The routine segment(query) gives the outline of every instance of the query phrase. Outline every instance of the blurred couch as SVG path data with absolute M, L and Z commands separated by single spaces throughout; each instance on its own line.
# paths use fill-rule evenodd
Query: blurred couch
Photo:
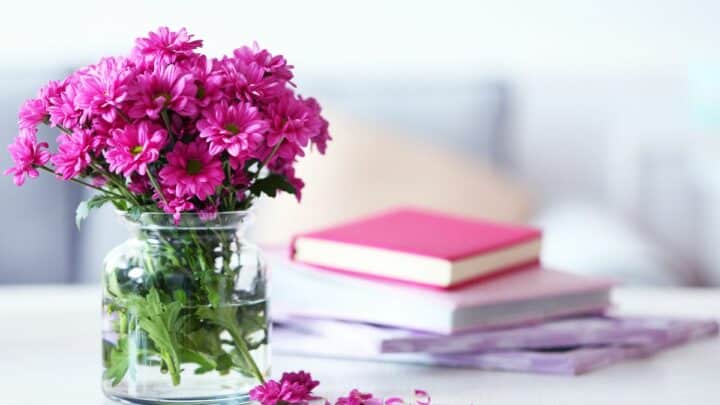
M 330 112 L 328 116 L 335 139 L 329 146 L 326 157 L 313 152 L 298 164 L 299 175 L 308 182 L 302 198 L 302 204 L 298 204 L 294 197 L 286 195 L 274 200 L 263 200 L 258 208 L 257 222 L 253 229 L 253 238 L 261 242 L 274 244 L 287 242 L 293 234 L 314 229 L 395 206 L 412 205 L 473 217 L 490 218 L 508 222 L 526 222 L 532 213 L 532 197 L 515 181 L 495 169 L 482 159 L 408 135 L 403 135 L 403 131 L 369 123 Z
M 80 236 L 74 228 L 74 210 L 81 198 L 82 190 L 77 186 L 60 182 L 50 176 L 45 175 L 34 181 L 29 181 L 21 188 L 15 187 L 11 177 L 0 177 L 0 227 L 0 283 L 11 283 L 74 282 L 80 279 L 78 268 L 81 256 Z M 17 111 L 24 100 L 34 96 L 39 88 L 51 78 L 60 78 L 67 74 L 66 68 L 52 69 L 21 69 L 0 71 L 0 87 L 3 91 L 3 96 L 0 100 L 0 143 L 2 147 L 0 154 L 0 167 L 3 171 L 12 165 L 12 161 L 5 148 L 17 133 Z M 39 135 L 47 139 L 56 137 L 54 132 L 44 128 Z
M 374 80 L 349 84 L 343 79 L 334 81 L 316 80 L 300 86 L 305 94 L 316 96 L 326 108 L 334 139 L 325 158 L 313 153 L 301 162 L 298 171 L 307 183 L 301 206 L 290 196 L 262 201 L 257 208 L 257 221 L 249 237 L 263 243 L 285 243 L 293 233 L 396 205 L 417 205 L 472 215 L 515 221 L 527 220 L 530 213 L 530 197 L 517 184 L 491 167 L 503 160 L 509 94 L 503 82 L 490 81 L 427 83 Z M 3 218 L 16 232 L 5 235 L 0 244 L 4 260 L 0 283 L 57 282 L 90 282 L 98 280 L 103 257 L 108 250 L 126 238 L 127 234 L 109 207 L 92 214 L 78 233 L 73 222 L 75 207 L 80 200 L 89 196 L 90 192 L 42 175 L 39 182 L 29 182 L 21 189 L 16 189 L 8 178 L 1 182 L 5 203 L 12 211 L 3 210 Z M 15 80 L 19 72 L 0 72 L 0 77 L 6 77 L 6 86 L 14 89 L 3 110 L 5 114 L 0 122 L 7 144 L 15 133 L 16 111 L 21 102 L 32 95 L 47 79 L 63 76 L 57 72 L 39 72 L 26 82 Z M 40 205 L 28 220 L 17 215 L 25 207 Z M 2 168 L 10 165 L 9 156 L 2 154 Z
M 720 285 L 720 259 L 714 246 L 720 224 L 718 168 L 720 153 L 718 142 L 720 109 L 716 93 L 713 103 L 695 100 L 696 86 L 707 92 L 706 86 L 689 76 L 665 75 L 645 72 L 637 75 L 544 75 L 516 83 L 517 116 L 513 126 L 513 174 L 522 180 L 539 202 L 534 221 L 545 229 L 546 241 L 542 260 L 547 264 L 589 274 L 611 275 L 622 281 L 646 284 Z M 696 114 L 698 104 L 703 104 L 702 110 L 715 119 L 709 120 Z
M 547 265 L 587 274 L 609 275 L 628 282 L 647 284 L 720 284 L 720 258 L 713 244 L 720 229 L 720 179 L 714 175 L 719 159 L 707 137 L 689 127 L 686 114 L 688 89 L 681 77 L 557 77 L 527 77 L 513 81 L 448 79 L 420 80 L 317 78 L 298 84 L 303 94 L 315 95 L 325 108 L 334 138 L 325 157 L 312 152 L 297 168 L 307 185 L 300 205 L 290 196 L 260 201 L 251 238 L 263 243 L 284 243 L 294 233 L 397 205 L 417 205 L 467 215 L 510 221 L 531 221 L 543 227 L 546 236 L 542 259 Z M 93 214 L 78 233 L 73 222 L 75 206 L 88 192 L 45 176 L 18 190 L 7 177 L 0 185 L 3 197 L 0 214 L 8 232 L 0 233 L 0 283 L 68 282 L 97 281 L 104 253 L 128 236 L 110 208 Z M 14 135 L 17 106 L 49 78 L 64 76 L 62 70 L 50 71 L 0 71 L 0 80 L 7 92 L 0 113 L 1 141 L 7 144 Z M 1 153 L 0 167 L 10 166 L 9 156 Z

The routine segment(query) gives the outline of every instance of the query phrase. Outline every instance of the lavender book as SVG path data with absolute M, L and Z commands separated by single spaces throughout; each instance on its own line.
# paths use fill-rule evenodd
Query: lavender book
M 281 353 L 412 363 L 441 366 L 570 375 L 583 373 L 624 360 L 650 356 L 662 350 L 700 338 L 718 335 L 718 324 L 714 321 L 685 320 L 653 318 L 624 318 L 590 317 L 554 321 L 536 325 L 502 330 L 477 332 L 450 336 L 431 335 L 358 323 L 302 319 L 286 319 L 276 323 L 274 334 L 274 350 Z

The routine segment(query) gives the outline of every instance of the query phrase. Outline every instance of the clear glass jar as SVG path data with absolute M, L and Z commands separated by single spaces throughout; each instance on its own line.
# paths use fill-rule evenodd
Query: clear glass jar
M 223 212 L 210 216 L 199 214 L 184 214 L 177 220 L 170 215 L 159 213 L 145 213 L 134 219 L 123 216 L 134 237 L 110 251 L 106 258 L 103 279 L 103 389 L 107 397 L 130 402 L 149 404 L 172 404 L 241 403 L 248 400 L 248 391 L 269 375 L 269 324 L 267 314 L 266 266 L 259 249 L 243 239 L 243 230 L 251 216 L 246 212 Z

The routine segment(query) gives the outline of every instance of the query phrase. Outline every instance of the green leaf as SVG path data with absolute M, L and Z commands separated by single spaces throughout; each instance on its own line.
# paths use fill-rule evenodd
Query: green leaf
M 81 201 L 78 206 L 76 210 L 76 216 L 75 220 L 77 228 L 80 229 L 80 225 L 82 221 L 86 219 L 89 214 L 89 209 L 88 202 L 86 201 Z
M 229 306 L 214 306 L 212 307 L 201 307 L 197 309 L 197 315 L 201 318 L 212 322 L 218 326 L 228 330 L 232 333 L 241 333 L 240 327 L 235 318 L 237 310 L 237 307 Z
M 132 206 L 127 212 L 128 218 L 134 221 L 139 221 L 142 213 L 143 212 L 141 207 L 137 206 Z
M 260 309 L 259 307 L 242 307 L 244 308 L 239 308 L 235 318 L 238 321 L 239 327 L 242 332 L 247 344 L 248 350 L 254 350 L 267 343 L 267 319 L 265 315 L 265 311 Z M 264 308 L 264 304 L 261 304 Z
M 213 289 L 208 289 L 207 294 L 208 292 L 208 299 L 211 305 L 215 306 L 219 306 L 220 304 L 220 297 L 217 291 Z
M 97 194 L 87 200 L 80 202 L 76 210 L 76 225 L 79 230 L 80 224 L 87 218 L 89 214 L 92 209 L 96 209 L 101 207 L 108 202 L 112 201 L 114 197 L 108 195 L 102 194 Z
M 250 169 L 254 167 L 256 169 L 257 169 L 258 165 L 261 163 L 259 159 L 251 158 L 247 160 L 246 161 L 244 165 L 244 171 L 249 172 L 250 172 Z M 252 171 L 251 173 L 256 172 L 256 170 Z
M 201 307 L 195 312 L 198 316 L 209 321 L 222 328 L 226 329 L 232 338 L 233 342 L 238 353 L 237 357 L 242 360 L 236 359 L 234 362 L 232 357 L 228 355 L 229 362 L 239 368 L 245 375 L 252 375 L 262 381 L 261 371 L 258 368 L 249 352 L 247 337 L 247 332 L 238 321 L 237 317 L 238 313 L 238 308 L 233 306 L 222 306 L 220 307 Z M 221 356 L 217 360 L 217 370 L 221 373 L 225 371 L 224 367 L 228 364 Z
M 258 196 L 265 194 L 271 197 L 276 197 L 278 190 L 284 191 L 293 194 L 297 193 L 292 184 L 290 184 L 285 176 L 275 173 L 271 173 L 267 176 L 257 180 L 251 185 L 250 190 L 253 195 Z
M 187 294 L 182 290 L 174 290 L 173 295 L 174 299 L 184 305 L 187 303 Z
M 212 328 L 208 329 L 202 328 L 186 334 L 185 339 L 185 345 L 190 348 L 197 351 L 202 351 L 214 357 L 217 357 L 222 354 L 225 353 L 222 346 L 224 342 L 221 340 L 220 335 L 223 330 L 218 328 Z
M 233 365 L 233 361 L 230 355 L 226 353 L 224 353 L 217 357 L 217 363 L 216 367 L 217 371 L 221 374 L 227 374 Z
M 182 308 L 182 302 L 175 301 L 165 304 L 161 300 L 160 295 L 156 288 L 151 288 L 146 297 L 135 296 L 131 305 L 137 315 L 140 328 L 144 330 L 157 348 L 164 363 L 172 379 L 173 385 L 178 385 L 180 381 L 180 358 L 177 351 L 179 347 L 179 340 L 185 320 L 181 314 Z
M 119 339 L 116 345 L 111 349 L 109 361 L 103 375 L 104 379 L 112 380 L 111 381 L 112 386 L 115 386 L 121 382 L 129 367 L 129 354 L 127 348 L 127 338 L 124 337 Z
M 109 294 L 115 297 L 121 297 L 123 294 L 118 281 L 117 278 L 118 270 L 104 274 L 105 280 L 105 288 Z
M 217 367 L 217 363 L 213 357 L 198 351 L 190 350 L 186 348 L 182 348 L 177 351 L 182 363 L 195 363 L 200 366 L 195 370 L 195 374 L 202 374 L 213 370 Z
M 229 356 L 237 370 L 247 377 L 255 377 L 252 373 L 252 367 L 238 349 L 234 349 L 230 352 Z

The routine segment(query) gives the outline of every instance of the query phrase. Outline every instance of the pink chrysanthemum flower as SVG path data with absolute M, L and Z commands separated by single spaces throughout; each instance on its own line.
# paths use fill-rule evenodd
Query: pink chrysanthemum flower
M 382 405 L 382 399 L 374 398 L 372 394 L 368 393 L 363 393 L 357 389 L 353 389 L 346 397 L 341 397 L 336 400 L 335 405 Z
M 323 123 L 320 119 L 317 102 L 313 99 L 304 100 L 301 98 L 295 98 L 293 94 L 288 94 L 276 103 L 271 105 L 269 109 L 269 114 L 271 122 L 271 130 L 267 137 L 268 143 L 271 147 L 283 139 L 300 147 L 304 147 L 308 145 L 309 140 L 321 132 Z
M 233 187 L 235 192 L 235 199 L 239 202 L 243 201 L 247 197 L 246 194 L 251 182 L 249 175 L 243 169 L 245 161 L 235 160 L 230 159 L 230 164 L 232 169 L 231 174 L 230 183 Z M 222 191 L 225 193 L 228 191 Z
M 147 72 L 137 76 L 137 90 L 131 97 L 133 102 L 127 114 L 132 118 L 142 118 L 146 116 L 157 120 L 162 110 L 167 108 L 182 116 L 195 116 L 198 112 L 196 101 L 197 88 L 194 83 L 193 75 L 184 71 L 176 65 L 167 65 L 157 64 L 153 72 Z
M 313 380 L 310 374 L 301 371 L 297 373 L 284 373 L 279 382 L 274 380 L 270 380 L 263 384 L 257 386 L 250 391 L 250 399 L 258 401 L 263 405 L 290 404 L 307 404 L 307 401 L 313 399 L 312 391 L 320 382 Z
M 285 177 L 288 182 L 294 189 L 294 195 L 300 203 L 302 196 L 302 191 L 305 185 L 305 184 L 300 178 L 296 177 L 294 165 L 295 163 L 295 156 L 293 155 L 287 157 L 277 154 L 275 158 L 267 165 L 271 172 L 279 174 Z M 285 149 L 283 143 L 278 151 Z
M 305 156 L 305 152 L 302 147 L 297 144 L 289 142 L 282 142 L 276 152 L 273 162 L 278 161 L 284 161 L 282 163 L 278 162 L 278 164 L 282 166 L 290 162 L 294 162 L 296 158 Z M 266 155 L 270 152 L 263 152 L 262 155 Z M 269 146 L 267 149 L 271 149 Z
M 62 134 L 57 137 L 58 147 L 58 151 L 51 159 L 52 163 L 57 167 L 56 171 L 64 180 L 68 180 L 83 172 L 87 168 L 91 162 L 91 157 L 90 153 L 92 150 L 94 141 L 91 131 L 82 129 L 74 131 L 72 134 Z
M 201 220 L 207 221 L 214 220 L 217 216 L 220 201 L 217 201 L 213 203 L 207 203 L 205 206 L 198 210 L 198 215 Z
M 178 142 L 172 151 L 167 154 L 168 164 L 161 169 L 159 175 L 164 186 L 174 187 L 176 195 L 180 197 L 195 196 L 201 200 L 214 193 L 216 187 L 223 183 L 224 177 L 221 160 L 212 156 L 208 151 L 208 145 L 203 141 L 199 139 L 188 144 Z
M 321 154 L 325 154 L 327 149 L 327 144 L 332 138 L 329 132 L 329 124 L 324 118 L 322 119 L 323 123 L 320 135 L 319 135 L 310 139 Z
M 148 164 L 158 160 L 161 151 L 167 143 L 167 131 L 161 127 L 150 122 L 143 121 L 136 125 L 129 125 L 121 129 L 115 129 L 111 131 L 111 136 L 107 142 L 108 147 L 104 153 L 111 171 L 122 174 L 127 177 L 136 172 L 142 175 L 146 174 Z
M 327 142 L 332 139 L 329 133 L 329 122 L 321 116 L 321 108 L 319 104 L 313 97 L 305 99 L 301 99 L 312 113 L 315 121 L 309 126 L 316 130 L 315 135 L 312 135 L 310 139 L 312 143 L 318 150 L 321 154 L 325 154 L 327 146 Z
M 173 134 L 176 139 L 182 139 L 187 142 L 193 139 L 197 138 L 198 133 L 196 127 L 197 119 L 187 119 L 180 116 L 176 114 L 170 115 L 170 128 L 171 128 L 169 132 Z
M 167 63 L 172 63 L 195 54 L 193 50 L 202 46 L 202 40 L 192 40 L 193 35 L 187 33 L 186 29 L 182 28 L 176 32 L 172 31 L 167 27 L 161 27 L 155 32 L 149 32 L 147 38 L 137 38 L 136 45 L 132 52 L 134 57 L 147 62 L 151 62 L 157 60 Z
M 24 185 L 25 177 L 35 178 L 39 176 L 39 173 L 35 166 L 42 166 L 50 160 L 50 154 L 47 150 L 49 144 L 45 142 L 38 142 L 35 132 L 25 131 L 16 137 L 13 143 L 8 146 L 8 150 L 10 153 L 15 165 L 4 172 L 5 175 L 13 175 L 13 182 L 18 186 Z
M 190 197 L 177 196 L 175 193 L 175 188 L 169 187 L 164 187 L 162 193 L 163 191 L 162 197 L 156 190 L 151 197 L 157 202 L 159 208 L 163 210 L 165 213 L 172 214 L 175 224 L 177 225 L 181 218 L 181 213 L 195 210 L 195 205 L 190 201 Z
M 247 58 L 229 57 L 225 57 L 217 63 L 217 67 L 222 73 L 225 78 L 224 85 L 225 91 L 230 95 L 241 100 L 266 103 L 272 102 L 279 97 L 285 92 L 288 81 L 279 75 L 275 75 L 268 67 L 259 64 L 254 61 L 247 62 Z
M 258 109 L 247 103 L 243 102 L 229 106 L 224 100 L 203 113 L 203 118 L 197 123 L 197 127 L 200 132 L 199 136 L 207 140 L 210 146 L 210 153 L 215 156 L 226 149 L 231 156 L 236 157 L 262 143 L 268 124 L 261 116 Z
M 252 48 L 246 46 L 233 51 L 233 58 L 226 58 L 225 62 L 233 66 L 226 71 L 230 74 L 230 82 L 235 91 L 237 97 L 243 99 L 256 99 L 263 102 L 269 102 L 282 95 L 285 91 L 287 85 L 293 77 L 292 71 L 293 66 L 289 65 L 283 56 L 279 55 L 274 56 L 266 50 L 261 48 L 255 43 Z
M 128 190 L 133 193 L 140 195 L 149 193 L 152 189 L 152 184 L 150 184 L 150 179 L 146 176 L 141 176 L 138 174 L 134 174 L 130 176 L 130 180 L 128 183 Z
M 258 177 L 248 166 L 249 162 L 261 162 L 266 172 L 286 178 L 292 189 L 286 184 L 277 184 L 278 190 L 291 191 L 300 199 L 304 183 L 296 175 L 294 164 L 311 148 L 324 153 L 330 138 L 328 123 L 322 116 L 319 104 L 312 98 L 305 99 L 295 94 L 292 68 L 282 55 L 275 55 L 257 46 L 239 48 L 221 59 L 205 57 L 196 50 L 203 44 L 184 29 L 175 31 L 162 27 L 143 38 L 137 39 L 131 55 L 103 58 L 96 64 L 80 68 L 61 81 L 52 81 L 42 88 L 37 97 L 24 103 L 18 115 L 19 128 L 29 137 L 16 140 L 12 152 L 16 166 L 8 171 L 19 185 L 28 177 L 37 176 L 38 161 L 50 162 L 60 178 L 67 179 L 83 175 L 96 186 L 113 179 L 91 169 L 109 168 L 110 172 L 123 174 L 128 191 L 138 195 L 139 208 L 146 209 L 149 202 L 174 215 L 189 211 L 211 216 L 215 211 L 241 209 L 253 201 L 244 200 L 258 192 L 251 187 Z M 35 137 L 40 122 L 56 127 L 66 133 L 58 137 L 58 152 L 49 154 L 45 143 L 39 143 Z M 302 385 L 288 377 L 278 383 L 283 393 L 291 396 Z M 150 181 L 150 174 L 157 175 L 160 191 Z
M 226 97 L 222 90 L 224 79 L 221 73 L 215 68 L 216 60 L 208 60 L 204 54 L 179 63 L 183 69 L 191 73 L 195 80 L 195 84 L 197 89 L 196 98 L 196 102 L 198 106 L 204 108 Z
M 142 176 L 136 173 L 131 175 L 129 181 L 127 185 L 128 189 L 133 193 L 138 195 L 142 195 L 146 194 L 150 192 L 152 188 L 151 182 L 147 176 Z
M 294 195 L 299 203 L 302 199 L 302 191 L 305 185 L 304 181 L 295 175 L 295 169 L 292 165 L 288 165 L 281 173 L 285 176 L 287 180 L 294 189 Z
M 95 155 L 100 156 L 104 153 L 107 143 L 111 136 L 112 130 L 125 128 L 128 124 L 121 120 L 113 123 L 108 122 L 101 118 L 97 118 L 91 121 L 90 126 L 92 130 L 94 138 L 93 139 L 93 144 L 94 148 L 93 151 Z
M 282 401 L 285 401 L 287 396 L 281 384 L 274 380 L 270 380 L 262 384 L 257 386 L 250 391 L 249 394 L 250 399 L 260 402 L 261 405 L 276 405 Z
M 417 405 L 430 405 L 431 403 L 431 398 L 429 394 L 426 390 L 419 389 L 415 389 L 414 391 L 415 401 Z
M 73 84 L 67 84 L 62 92 L 51 99 L 47 110 L 49 114 L 51 123 L 56 126 L 60 126 L 71 130 L 76 128 L 79 124 L 82 112 L 75 102 L 77 94 L 77 87 Z
M 108 182 L 107 178 L 97 175 L 99 176 L 93 176 L 91 180 L 93 185 L 97 187 L 101 187 L 105 185 Z
M 61 81 L 52 80 L 48 82 L 45 86 L 40 89 L 40 98 L 46 105 L 49 104 L 54 100 L 58 98 L 60 94 L 64 91 L 70 78 L 66 78 L 65 80 Z
M 301 370 L 302 371 L 296 372 L 285 372 L 281 377 L 281 382 L 290 386 L 293 386 L 296 392 L 304 392 L 305 398 L 303 398 L 307 400 L 311 399 L 310 392 L 319 385 L 319 381 L 313 380 L 311 374 Z
M 277 55 L 273 56 L 270 52 L 265 49 L 260 49 L 257 43 L 254 43 L 252 48 L 247 46 L 239 48 L 233 51 L 233 54 L 236 59 L 248 65 L 255 64 L 263 70 L 265 77 L 272 76 L 277 80 L 285 82 L 289 82 L 293 78 L 292 65 L 288 65 L 286 59 L 281 55 Z
M 123 102 L 128 98 L 128 81 L 132 75 L 132 71 L 127 61 L 121 58 L 111 58 L 102 59 L 97 65 L 93 65 L 86 71 L 78 77 L 79 84 L 75 101 L 77 107 L 83 111 L 83 117 L 98 115 L 108 123 L 117 120 L 118 112 L 123 106 Z
M 231 183 L 236 189 L 241 190 L 246 189 L 250 184 L 251 179 L 245 171 L 237 168 L 242 167 L 242 165 L 238 166 L 234 166 L 231 160 L 231 165 L 233 168 L 233 176 L 231 180 Z
M 285 383 L 293 384 L 297 384 L 301 386 L 305 387 L 308 393 L 312 391 L 316 387 L 320 384 L 318 381 L 312 379 L 312 375 L 309 373 L 302 370 L 297 372 L 284 372 L 281 377 L 281 381 Z
M 29 99 L 20 108 L 18 116 L 18 125 L 21 130 L 35 130 L 39 124 L 45 122 L 49 117 L 46 104 L 40 99 Z

